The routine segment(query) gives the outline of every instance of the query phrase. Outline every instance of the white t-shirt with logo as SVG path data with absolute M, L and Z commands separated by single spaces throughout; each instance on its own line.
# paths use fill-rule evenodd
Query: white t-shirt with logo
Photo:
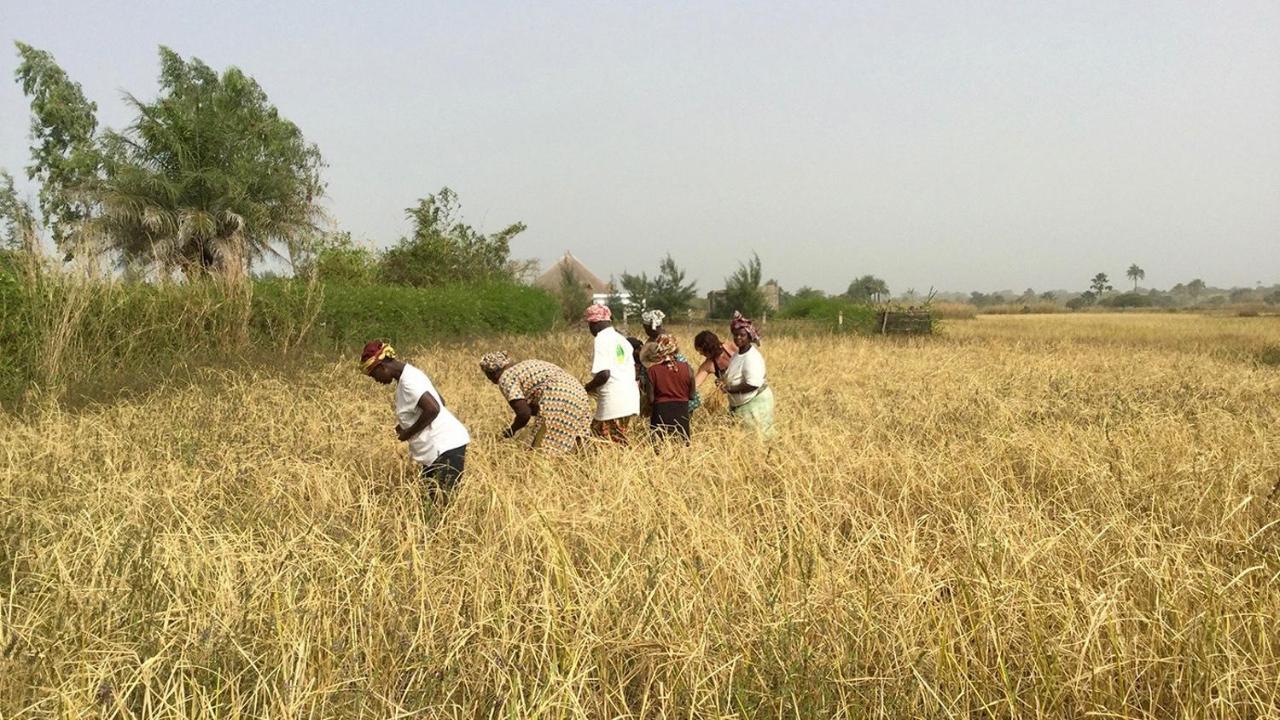
M 746 352 L 739 352 L 732 357 L 724 375 L 724 380 L 727 386 L 735 387 L 745 383 L 753 386 L 757 389 L 746 393 L 729 393 L 729 399 L 731 407 L 738 407 L 748 402 L 755 397 L 766 383 L 766 366 L 764 358 L 759 349 L 754 347 Z
M 394 403 L 397 420 L 402 427 L 410 427 L 418 420 L 422 412 L 417 403 L 422 396 L 429 393 L 440 407 L 440 412 L 431 424 L 407 442 L 409 455 L 414 461 L 426 465 L 434 461 L 441 453 L 469 444 L 470 436 L 465 427 L 445 405 L 430 379 L 419 369 L 406 363 L 397 384 L 394 396 Z
M 594 338 L 594 355 L 591 371 L 593 375 L 604 370 L 610 371 L 610 377 L 597 391 L 596 420 L 609 420 L 638 414 L 640 402 L 631 345 L 624 336 L 611 326 L 600 331 Z

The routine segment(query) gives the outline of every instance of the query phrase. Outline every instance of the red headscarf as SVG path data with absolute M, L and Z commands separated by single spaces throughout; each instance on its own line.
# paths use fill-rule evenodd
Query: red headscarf
M 381 341 L 376 340 L 367 342 L 361 354 L 361 365 L 366 374 L 370 372 L 378 363 L 385 359 L 396 357 L 396 353 L 393 347 L 388 343 Z

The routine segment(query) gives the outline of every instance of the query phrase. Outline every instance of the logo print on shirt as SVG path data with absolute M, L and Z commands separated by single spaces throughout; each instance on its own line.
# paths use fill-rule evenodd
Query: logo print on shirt
M 617 345 L 616 350 L 617 360 L 619 364 L 625 363 L 626 357 L 626 353 L 622 345 Z

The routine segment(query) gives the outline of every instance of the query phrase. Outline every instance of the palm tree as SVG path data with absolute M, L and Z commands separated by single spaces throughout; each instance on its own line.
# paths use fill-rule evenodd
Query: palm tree
M 1131 264 L 1128 269 L 1126 274 L 1134 283 L 1134 291 L 1137 292 L 1137 284 L 1139 280 L 1145 278 L 1145 272 L 1142 268 L 1135 264 Z
M 127 261 L 141 259 L 197 273 L 218 269 L 241 275 L 253 260 L 276 252 L 275 245 L 291 246 L 314 230 L 319 211 L 315 201 L 323 188 L 318 174 L 323 163 L 315 146 L 306 142 L 298 128 L 279 114 L 255 80 L 233 67 L 220 76 L 197 58 L 187 62 L 171 50 L 161 47 L 160 96 L 150 104 L 128 95 L 127 99 L 139 116 L 126 131 L 104 134 L 105 177 L 90 190 L 101 211 L 89 224 L 89 231 L 100 236 Z
M 1100 298 L 1106 292 L 1114 289 L 1109 283 L 1109 279 L 1106 273 L 1098 273 L 1092 279 L 1090 283 L 1090 289 L 1096 297 Z

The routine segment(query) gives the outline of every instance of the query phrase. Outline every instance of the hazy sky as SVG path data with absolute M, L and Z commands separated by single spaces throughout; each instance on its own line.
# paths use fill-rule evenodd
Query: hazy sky
M 1147 285 L 1163 287 L 1201 275 L 1211 286 L 1280 282 L 1280 2 L 1071 2 L 695 3 L 279 2 L 0 0 L 0 72 L 9 79 L 16 65 L 13 38 L 47 49 L 98 104 L 101 123 L 117 128 L 130 121 L 120 93 L 154 96 L 160 43 L 221 69 L 235 64 L 251 74 L 327 158 L 328 206 L 339 225 L 382 246 L 407 231 L 403 208 L 445 184 L 459 191 L 468 220 L 492 231 L 518 219 L 529 224 L 512 253 L 549 262 L 569 248 L 600 275 L 653 269 L 668 251 L 708 290 L 754 250 L 782 285 L 841 290 L 858 274 L 879 274 L 894 289 L 1082 288 L 1098 270 L 1120 279 L 1131 261 L 1147 269 Z M 18 175 L 27 162 L 28 108 L 15 83 L 0 81 L 0 165 Z

